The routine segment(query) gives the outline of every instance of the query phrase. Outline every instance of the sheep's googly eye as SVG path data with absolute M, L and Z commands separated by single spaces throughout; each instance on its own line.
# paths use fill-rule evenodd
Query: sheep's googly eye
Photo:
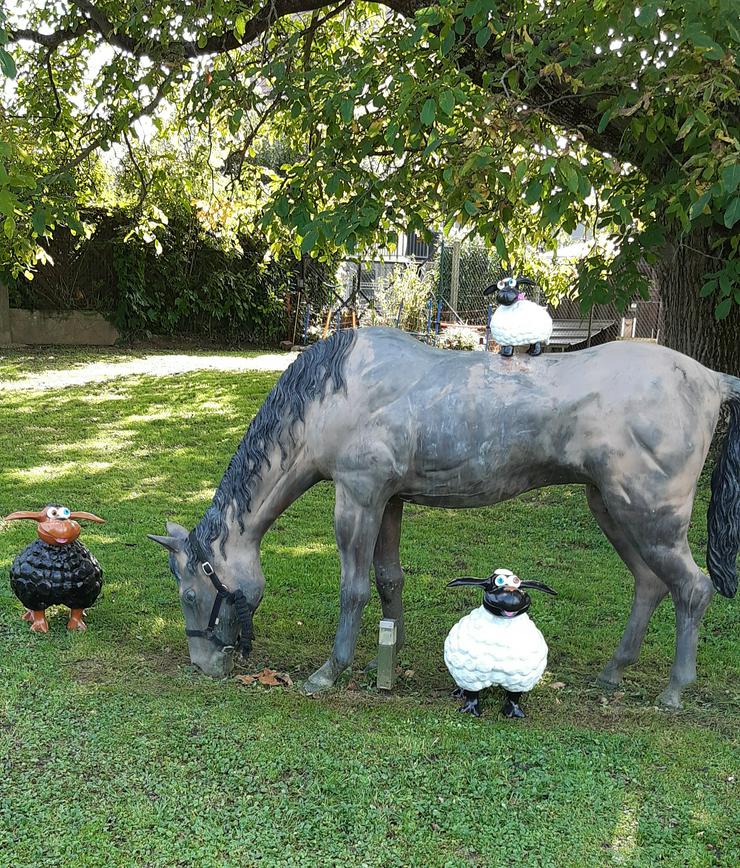
M 502 587 L 506 584 L 506 580 L 504 576 L 497 576 L 495 580 L 495 583 L 497 587 Z
M 510 579 L 510 584 L 514 586 L 514 587 L 518 587 L 519 586 L 521 582 L 520 578 L 516 576 L 512 576 Z
M 71 512 L 68 508 L 64 507 L 59 509 L 57 515 L 58 513 L 58 517 L 65 519 L 69 518 L 71 514 Z
M 50 518 L 56 518 L 58 514 L 57 509 L 53 507 L 47 510 L 47 516 Z
M 184 592 L 183 597 L 186 602 L 191 605 L 195 604 L 196 598 L 196 592 L 191 588 Z

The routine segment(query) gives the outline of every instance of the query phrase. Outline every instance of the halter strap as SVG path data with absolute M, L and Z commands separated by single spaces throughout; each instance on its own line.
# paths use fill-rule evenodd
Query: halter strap
M 198 557 L 199 566 L 210 580 L 216 590 L 216 595 L 209 618 L 208 624 L 205 630 L 199 630 L 185 629 L 186 635 L 190 637 L 204 638 L 223 649 L 232 647 L 214 634 L 219 622 L 220 609 L 224 601 L 234 606 L 240 627 L 240 634 L 234 647 L 245 657 L 251 652 L 253 636 L 253 626 L 252 621 L 254 610 L 247 602 L 242 590 L 230 591 L 222 582 L 209 561 L 203 556 L 204 552 L 200 543 L 195 536 L 191 534 L 190 543 Z

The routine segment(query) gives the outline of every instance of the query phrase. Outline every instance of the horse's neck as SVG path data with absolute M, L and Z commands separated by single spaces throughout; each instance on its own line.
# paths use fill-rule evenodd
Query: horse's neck
M 250 482 L 249 510 L 240 510 L 237 497 L 226 501 L 226 526 L 228 531 L 225 547 L 252 548 L 258 550 L 261 539 L 273 523 L 288 507 L 320 478 L 313 467 L 309 467 L 303 459 L 303 449 L 294 449 L 283 464 L 278 448 L 270 458 L 270 467 L 263 465 L 258 476 L 254 473 Z

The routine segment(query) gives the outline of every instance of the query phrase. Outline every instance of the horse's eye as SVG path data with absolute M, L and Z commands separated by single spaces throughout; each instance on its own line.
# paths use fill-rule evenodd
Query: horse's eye
M 184 592 L 183 597 L 186 602 L 191 605 L 195 603 L 196 599 L 196 592 L 191 588 Z

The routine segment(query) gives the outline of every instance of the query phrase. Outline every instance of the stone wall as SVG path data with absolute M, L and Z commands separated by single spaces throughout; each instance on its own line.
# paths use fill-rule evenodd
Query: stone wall
M 0 346 L 18 344 L 51 344 L 111 346 L 121 337 L 117 330 L 101 315 L 95 312 L 73 311 L 33 311 L 9 308 L 7 290 L 0 282 Z

